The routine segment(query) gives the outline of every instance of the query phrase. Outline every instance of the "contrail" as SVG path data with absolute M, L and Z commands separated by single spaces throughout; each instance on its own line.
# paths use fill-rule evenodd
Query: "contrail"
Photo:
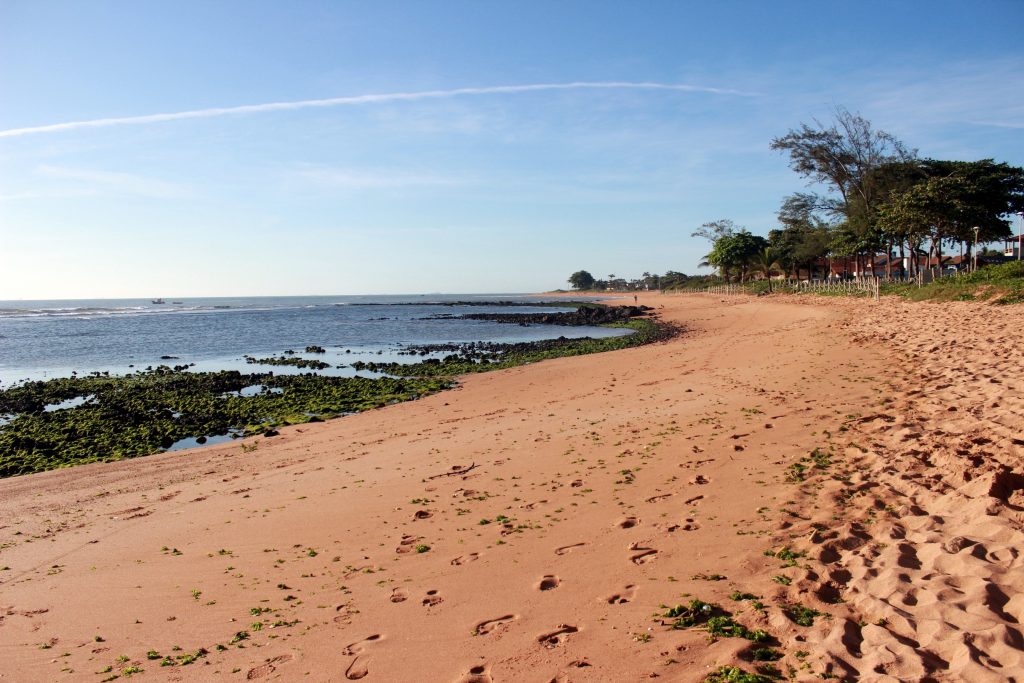
M 494 94 L 513 94 L 542 91 L 592 89 L 619 89 L 652 90 L 706 93 L 721 95 L 752 96 L 754 93 L 728 89 L 680 84 L 672 84 L 652 82 L 571 82 L 539 84 L 511 85 L 411 92 L 375 94 L 225 107 L 166 113 L 76 121 L 38 126 L 0 130 L 0 138 L 66 131 L 74 129 L 155 123 L 177 120 L 218 117 L 227 115 L 350 105 L 355 105 Z

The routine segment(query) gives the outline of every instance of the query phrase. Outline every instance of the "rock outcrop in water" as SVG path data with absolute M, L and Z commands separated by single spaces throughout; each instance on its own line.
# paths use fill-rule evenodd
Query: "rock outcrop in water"
M 639 317 L 645 316 L 653 308 L 645 306 L 610 306 L 606 307 L 582 306 L 571 312 L 537 313 L 474 313 L 454 316 L 458 319 L 491 321 L 504 323 L 527 324 L 548 324 L 570 326 L 594 326 L 627 321 Z

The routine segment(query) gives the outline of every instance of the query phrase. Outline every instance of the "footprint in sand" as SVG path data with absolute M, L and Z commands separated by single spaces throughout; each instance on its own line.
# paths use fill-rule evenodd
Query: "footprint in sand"
M 396 548 L 396 553 L 401 554 L 406 554 L 414 551 L 414 545 L 423 539 L 419 537 L 403 535 L 402 539 L 398 548 Z
M 368 668 L 369 658 L 365 653 L 366 646 L 370 643 L 380 640 L 383 637 L 379 634 L 375 634 L 347 646 L 342 652 L 343 655 L 354 657 L 345 672 L 346 679 L 351 680 L 358 680 L 363 678 L 369 674 Z
M 462 565 L 476 560 L 479 558 L 479 553 L 474 552 L 464 556 L 460 556 L 453 559 L 450 563 L 451 565 L 456 566 Z
M 658 551 L 652 548 L 639 547 L 637 544 L 631 544 L 628 550 L 640 551 L 630 557 L 630 561 L 637 565 L 641 565 L 653 560 Z
M 562 670 L 554 678 L 549 681 L 549 683 L 569 683 L 573 680 L 571 677 L 571 670 Z M 568 664 L 569 669 L 574 668 L 582 668 L 592 666 L 587 660 L 583 659 L 584 660 L 574 660 Z
M 634 585 L 631 584 L 624 587 L 624 588 L 621 592 L 613 594 L 603 599 L 606 603 L 614 605 L 629 603 L 635 596 L 636 590 Z
M 687 531 L 693 531 L 701 528 L 700 523 L 691 518 L 687 518 L 684 523 L 681 527 L 682 530 Z
M 337 606 L 336 609 L 337 614 L 333 620 L 336 623 L 348 623 L 357 611 L 352 608 L 352 603 L 346 603 Z
M 350 579 L 355 576 L 364 573 L 371 573 L 378 571 L 378 567 L 372 563 L 368 565 L 361 565 L 353 567 L 342 576 L 346 579 Z
M 698 495 L 685 500 L 684 503 L 686 505 L 692 505 L 703 499 L 705 495 Z
M 627 529 L 632 528 L 638 525 L 639 521 L 636 517 L 626 517 L 626 518 L 618 522 L 617 526 L 623 529 Z
M 565 642 L 570 634 L 576 633 L 580 630 L 576 626 L 567 624 L 560 624 L 555 630 L 541 634 L 537 638 L 538 642 L 546 648 L 553 648 Z
M 437 590 L 428 590 L 422 601 L 422 605 L 428 607 L 432 607 L 442 603 L 444 599 Z
M 398 603 L 403 602 L 408 599 L 408 593 L 405 588 L 397 587 L 399 588 L 394 588 L 390 597 L 390 601 L 394 603 Z
M 510 614 L 487 620 L 480 622 L 474 627 L 472 632 L 476 635 L 484 635 L 490 633 L 503 624 L 505 624 L 518 619 L 518 615 Z
M 433 513 L 429 510 L 418 510 L 414 515 L 414 520 L 421 520 L 431 518 Z
M 703 485 L 709 483 L 710 479 L 702 475 L 696 475 L 691 481 L 690 483 L 699 485 Z
M 560 579 L 554 575 L 545 575 L 536 587 L 543 592 L 557 588 L 560 584 Z
M 666 498 L 670 497 L 675 494 L 669 493 L 663 494 L 653 496 L 646 499 L 646 503 L 653 503 Z
M 555 555 L 562 555 L 566 554 L 576 548 L 586 545 L 586 542 L 581 542 L 570 545 L 560 547 L 555 550 Z
M 493 680 L 490 674 L 488 665 L 479 665 L 471 668 L 467 674 L 458 679 L 457 683 L 492 683 Z
M 247 680 L 253 680 L 265 677 L 274 672 L 277 666 L 291 661 L 294 657 L 290 654 L 285 654 L 269 659 L 263 664 L 253 668 L 248 671 L 246 676 Z

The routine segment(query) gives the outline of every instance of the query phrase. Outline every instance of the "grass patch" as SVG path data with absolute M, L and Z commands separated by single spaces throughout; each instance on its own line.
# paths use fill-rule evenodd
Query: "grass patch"
M 999 305 L 1024 303 L 1024 263 L 1014 261 L 996 265 L 985 266 L 972 273 L 937 280 L 919 287 L 912 283 L 883 283 L 881 287 L 882 294 L 899 296 L 914 301 L 986 301 Z
M 732 666 L 722 666 L 705 678 L 705 683 L 772 683 L 773 679 L 763 674 L 748 672 L 738 667 Z
M 787 617 L 799 626 L 809 627 L 813 625 L 815 617 L 823 616 L 823 613 L 812 608 L 805 607 L 798 604 L 791 604 L 783 607 L 783 610 Z
M 771 637 L 768 633 L 760 629 L 756 629 L 752 630 L 738 623 L 730 616 L 723 615 L 721 616 L 714 616 L 707 620 L 706 628 L 709 634 L 713 638 L 729 638 L 736 637 L 746 639 L 754 642 L 761 643 L 769 641 Z
M 702 601 L 698 599 L 693 599 L 686 606 L 680 605 L 670 608 L 661 616 L 668 618 L 675 619 L 674 623 L 670 626 L 674 629 L 690 628 L 705 623 L 716 613 L 721 614 L 721 610 L 718 605 Z

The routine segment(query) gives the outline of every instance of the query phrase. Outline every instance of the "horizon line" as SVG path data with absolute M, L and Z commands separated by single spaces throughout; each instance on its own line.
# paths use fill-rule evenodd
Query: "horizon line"
M 449 89 L 345 96 L 332 98 L 302 100 L 198 109 L 175 112 L 84 120 L 0 130 L 0 138 L 9 138 L 87 128 L 145 124 L 187 119 L 210 118 L 236 114 L 294 110 L 309 108 L 382 103 L 493 94 L 514 94 L 554 90 L 621 89 L 676 91 L 752 97 L 759 94 L 733 89 L 670 83 L 618 81 L 576 81 L 564 83 L 549 83 L 472 87 Z

